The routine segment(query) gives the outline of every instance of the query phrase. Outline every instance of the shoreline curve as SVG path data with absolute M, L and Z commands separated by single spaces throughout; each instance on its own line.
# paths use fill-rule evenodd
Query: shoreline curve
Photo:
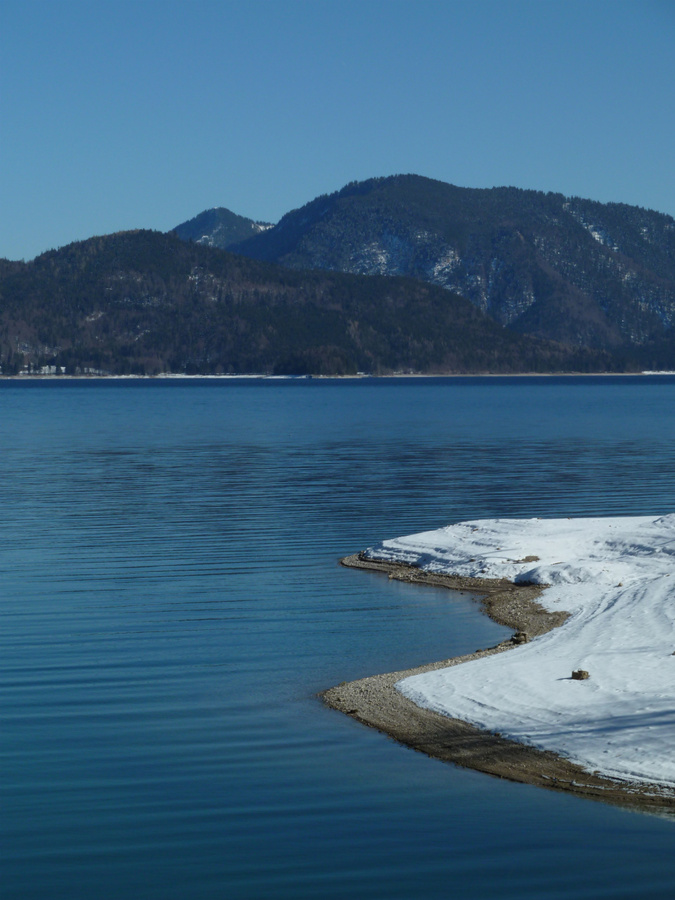
M 515 584 L 504 579 L 486 579 L 429 573 L 408 564 L 373 560 L 359 553 L 340 559 L 342 566 L 386 574 L 391 579 L 473 593 L 479 597 L 483 611 L 493 620 L 514 630 L 513 636 L 490 648 L 400 671 L 367 677 L 330 688 L 318 695 L 328 706 L 386 734 L 401 744 L 438 759 L 500 778 L 573 794 L 639 811 L 675 815 L 675 797 L 671 791 L 657 784 L 623 782 L 591 772 L 555 753 L 507 739 L 461 720 L 448 717 L 416 705 L 396 689 L 395 684 L 404 678 L 507 651 L 530 637 L 535 637 L 563 624 L 569 613 L 547 611 L 536 600 L 547 586 L 530 584 Z

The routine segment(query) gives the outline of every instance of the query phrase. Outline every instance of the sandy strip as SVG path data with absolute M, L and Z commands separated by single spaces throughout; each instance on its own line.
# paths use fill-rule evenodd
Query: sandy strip
M 492 648 L 406 670 L 370 677 L 339 685 L 320 694 L 327 705 L 385 733 L 405 745 L 436 758 L 505 779 L 572 793 L 635 809 L 675 813 L 675 796 L 656 785 L 634 784 L 604 778 L 588 772 L 556 754 L 511 741 L 462 721 L 450 718 L 417 706 L 396 690 L 395 684 L 405 677 L 460 664 L 467 661 L 506 651 L 519 643 L 525 634 L 529 639 L 563 624 L 568 613 L 547 611 L 536 601 L 544 588 L 539 585 L 516 585 L 504 580 L 490 580 L 431 574 L 404 564 L 374 561 L 357 554 L 340 560 L 344 566 L 386 573 L 388 578 L 470 592 L 481 595 L 483 610 L 495 621 L 515 630 L 514 636 Z

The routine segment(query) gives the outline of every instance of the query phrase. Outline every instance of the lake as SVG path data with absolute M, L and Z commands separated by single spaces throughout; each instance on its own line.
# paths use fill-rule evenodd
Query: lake
M 359 898 L 664 898 L 675 890 L 675 822 L 499 780 L 426 758 L 322 706 L 316 693 L 343 680 L 403 668 L 497 643 L 507 632 L 483 616 L 473 598 L 340 568 L 339 557 L 392 537 L 472 518 L 667 514 L 675 511 L 675 376 L 320 380 L 0 381 L 0 401 L 1 821 L 1 896 L 26 900 L 116 900 L 125 896 L 147 900 Z

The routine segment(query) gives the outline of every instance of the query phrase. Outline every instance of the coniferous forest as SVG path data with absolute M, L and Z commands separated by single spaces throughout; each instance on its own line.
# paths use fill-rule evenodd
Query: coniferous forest
M 512 188 L 473 191 L 414 176 L 398 176 L 350 185 L 333 195 L 322 196 L 269 227 L 222 210 L 211 210 L 172 232 L 128 231 L 83 241 L 45 253 L 28 263 L 0 260 L 0 366 L 3 374 L 307 374 L 326 375 L 420 373 L 618 372 L 675 368 L 675 222 L 669 216 L 619 204 L 602 204 Z

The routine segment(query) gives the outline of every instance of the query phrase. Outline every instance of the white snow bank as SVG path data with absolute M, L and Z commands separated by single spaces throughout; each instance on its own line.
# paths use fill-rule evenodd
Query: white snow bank
M 675 788 L 675 515 L 657 517 L 550 520 L 486 520 L 463 523 L 385 542 L 365 552 L 373 558 L 410 562 L 430 571 L 549 584 L 539 601 L 550 610 L 568 610 L 572 615 L 563 626 L 505 653 L 402 680 L 396 687 L 419 705 L 502 734 L 507 737 L 564 755 L 591 771 L 627 781 L 654 782 Z M 588 681 L 571 680 L 571 672 L 583 668 L 591 674 Z

